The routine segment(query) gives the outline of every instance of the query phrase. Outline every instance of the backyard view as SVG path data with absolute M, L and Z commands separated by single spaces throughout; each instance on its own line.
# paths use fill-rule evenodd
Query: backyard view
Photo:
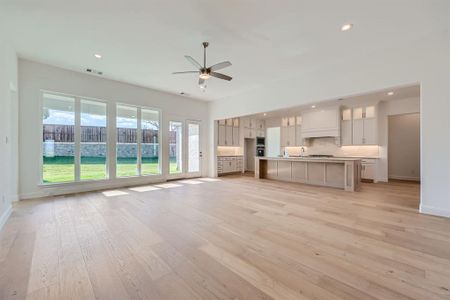
M 74 180 L 74 164 L 73 157 L 58 157 L 48 158 L 44 157 L 43 175 L 44 183 L 70 182 Z M 106 178 L 105 158 L 92 157 L 90 158 L 85 158 L 85 162 L 80 167 L 80 172 L 84 174 L 83 180 L 97 180 Z M 121 168 L 123 176 L 136 176 L 136 158 L 126 159 L 128 158 L 122 158 L 117 160 L 118 167 Z M 159 170 L 159 165 L 156 157 L 155 159 L 147 159 L 143 160 L 142 169 L 142 174 L 158 174 Z M 176 172 L 177 164 L 173 158 L 170 163 L 170 168 L 171 172 Z
M 43 162 L 42 179 L 44 183 L 72 182 L 78 180 L 100 180 L 108 178 L 107 163 L 108 148 L 107 141 L 107 108 L 104 102 L 76 98 L 62 95 L 44 94 L 43 125 Z M 132 106 L 118 105 L 116 123 L 116 177 L 126 177 L 144 175 L 154 175 L 161 174 L 159 156 L 159 111 Z M 179 168 L 174 155 L 175 149 L 172 143 L 175 134 L 169 134 L 170 164 L 170 172 L 176 172 Z M 75 109 L 79 103 L 80 113 L 78 117 L 79 125 L 75 125 Z M 79 178 L 75 173 L 76 155 L 79 155 Z M 80 136 L 76 143 L 76 131 Z M 138 160 L 141 164 L 139 173 Z M 140 160 L 137 159 L 140 152 Z

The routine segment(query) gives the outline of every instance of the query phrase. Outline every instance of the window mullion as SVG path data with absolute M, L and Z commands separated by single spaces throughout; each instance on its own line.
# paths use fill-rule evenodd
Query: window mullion
M 142 121 L 141 123 L 142 117 L 142 111 L 140 107 L 138 107 L 137 110 L 138 110 L 137 115 L 137 161 L 138 175 L 141 176 L 142 174 L 142 164 L 141 166 L 142 158 L 142 148 L 141 144 L 142 138 Z
M 75 181 L 80 181 L 80 177 L 81 149 L 80 143 L 81 141 L 81 130 L 80 126 L 81 122 L 81 111 L 80 113 L 81 107 L 80 100 L 79 98 L 75 98 L 75 126 L 74 131 L 75 135 L 74 140 L 74 161 L 75 167 L 74 165 L 75 173 Z

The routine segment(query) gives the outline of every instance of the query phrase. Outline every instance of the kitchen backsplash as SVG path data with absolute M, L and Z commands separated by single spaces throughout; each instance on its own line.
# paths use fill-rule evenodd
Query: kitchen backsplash
M 352 156 L 359 157 L 379 157 L 379 146 L 375 145 L 353 146 L 337 146 L 335 142 L 335 138 L 314 138 L 316 139 L 311 139 L 308 147 L 304 147 L 305 151 L 304 155 L 324 154 L 342 157 Z M 286 149 L 290 155 L 296 156 L 300 155 L 301 147 L 286 147 Z
M 217 156 L 229 156 L 238 155 L 242 155 L 242 152 L 241 147 L 234 147 L 218 146 L 217 149 Z

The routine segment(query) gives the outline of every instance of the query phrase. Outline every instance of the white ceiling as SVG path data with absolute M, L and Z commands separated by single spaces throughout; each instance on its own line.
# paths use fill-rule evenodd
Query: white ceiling
M 256 114 L 249 116 L 259 119 L 265 119 L 276 118 L 299 114 L 300 112 L 311 109 L 313 104 L 318 109 L 321 107 L 339 104 L 348 105 L 352 103 L 356 104 L 360 102 L 365 103 L 383 101 L 393 101 L 403 99 L 420 97 L 420 85 L 413 85 L 411 86 L 396 87 L 358 95 L 354 95 L 337 99 L 331 99 L 315 103 L 311 103 L 307 105 L 303 105 L 269 112 Z M 394 95 L 389 95 L 388 92 L 394 92 Z
M 190 0 L 168 1 L 140 0 L 80 0 L 76 1 L 58 0 L 0 0 L 0 11 L 8 24 L 8 31 L 18 52 L 21 57 L 83 72 L 87 67 L 103 71 L 105 77 L 174 93 L 185 92 L 192 97 L 207 100 L 217 100 L 265 85 L 269 82 L 287 78 L 339 60 L 376 52 L 423 37 L 434 32 L 450 29 L 450 0 L 315 0 L 274 0 L 270 1 L 252 0 Z M 222 71 L 234 78 L 231 82 L 215 79 L 210 80 L 205 94 L 198 88 L 196 75 L 171 75 L 173 71 L 192 70 L 191 65 L 182 57 L 189 54 L 200 61 L 202 56 L 201 42 L 210 41 L 208 65 L 229 59 L 234 65 Z M 350 32 L 340 32 L 341 24 L 352 22 L 355 26 Z M 93 53 L 103 54 L 103 60 L 94 59 Z

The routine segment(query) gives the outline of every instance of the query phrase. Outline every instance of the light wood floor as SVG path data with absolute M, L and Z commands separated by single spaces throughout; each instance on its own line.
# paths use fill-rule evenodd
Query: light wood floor
M 353 193 L 330 189 L 259 180 L 247 177 L 232 177 L 213 182 L 197 180 L 164 184 L 158 190 L 146 187 L 137 190 L 119 189 L 123 193 L 99 192 L 21 202 L 15 205 L 13 214 L 0 234 L 0 299 L 326 299 L 450 299 L 450 219 L 417 214 L 420 185 L 414 183 L 364 184 L 361 192 Z

